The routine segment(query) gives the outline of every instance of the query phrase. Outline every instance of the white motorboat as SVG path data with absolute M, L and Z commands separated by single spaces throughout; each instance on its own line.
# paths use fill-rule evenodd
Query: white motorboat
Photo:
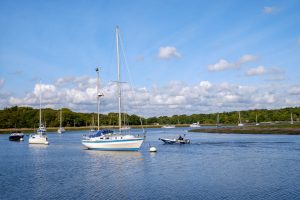
M 165 125 L 163 126 L 162 127 L 162 128 L 171 129 L 171 128 L 175 128 L 175 125 Z
M 100 97 L 104 96 L 99 91 L 99 68 L 96 69 L 97 75 L 97 101 L 98 123 L 98 129 L 96 133 L 88 136 L 83 136 L 82 143 L 86 148 L 96 150 L 101 150 L 110 151 L 108 150 L 117 151 L 134 151 L 139 150 L 144 140 L 145 136 L 126 134 L 122 134 L 121 111 L 121 91 L 120 82 L 121 84 L 120 77 L 120 72 L 119 49 L 119 43 L 118 45 L 119 37 L 119 29 L 117 26 L 116 31 L 116 39 L 117 55 L 118 77 L 118 87 L 119 121 L 119 132 L 115 133 L 111 130 L 99 130 L 99 115 Z
M 201 124 L 200 126 L 199 122 L 195 123 L 192 123 L 190 126 L 190 127 L 195 128 L 201 127 Z
M 123 126 L 119 129 L 125 131 L 126 130 L 130 130 L 132 128 L 129 126 Z
M 29 144 L 44 144 L 48 145 L 49 143 L 47 135 L 46 128 L 43 124 L 42 121 L 42 117 L 41 100 L 41 89 L 40 90 L 40 103 L 39 120 L 39 127 L 36 133 L 30 135 L 29 138 Z M 41 88 L 41 83 L 40 82 L 40 86 Z

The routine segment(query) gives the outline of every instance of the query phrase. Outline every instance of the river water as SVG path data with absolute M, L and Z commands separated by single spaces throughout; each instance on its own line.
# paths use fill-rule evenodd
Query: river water
M 29 145 L 27 135 L 24 142 L 9 142 L 7 133 L 0 135 L 0 199 L 126 199 L 227 199 L 247 200 L 258 199 L 287 200 L 300 199 L 300 136 L 284 135 L 257 135 L 186 133 L 187 128 L 177 128 L 173 129 L 147 129 L 147 137 L 139 152 L 110 152 L 85 150 L 81 144 L 81 138 L 85 131 L 67 132 L 62 135 L 48 133 L 50 145 Z M 157 139 L 161 137 L 171 138 L 185 134 L 192 142 L 188 145 L 165 145 Z M 149 143 L 157 148 L 157 153 L 148 153 Z

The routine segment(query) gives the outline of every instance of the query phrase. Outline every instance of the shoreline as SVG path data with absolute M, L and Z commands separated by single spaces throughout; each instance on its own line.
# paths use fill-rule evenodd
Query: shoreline
M 288 135 L 300 135 L 300 127 L 271 127 L 258 127 L 250 126 L 246 126 L 244 127 L 225 127 L 205 128 L 201 128 L 190 130 L 189 131 L 189 132 L 202 133 L 212 133 L 231 134 L 269 134 Z

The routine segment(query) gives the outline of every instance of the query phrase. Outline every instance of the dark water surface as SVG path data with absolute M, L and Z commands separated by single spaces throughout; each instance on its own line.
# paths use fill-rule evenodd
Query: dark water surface
M 29 145 L 27 136 L 24 142 L 8 142 L 8 135 L 0 135 L 0 199 L 150 199 L 242 199 L 246 200 L 255 199 L 270 199 L 287 200 L 300 199 L 300 136 L 284 135 L 253 135 L 221 134 L 187 133 L 187 138 L 191 139 L 192 145 L 164 145 L 157 138 L 164 137 L 176 137 L 180 134 L 184 134 L 188 128 L 178 128 L 174 129 L 148 129 L 147 138 L 139 152 L 109 152 L 85 150 L 81 144 L 81 136 L 86 132 L 67 132 L 62 135 L 48 133 L 50 145 Z M 158 153 L 148 153 L 149 143 L 158 149 Z

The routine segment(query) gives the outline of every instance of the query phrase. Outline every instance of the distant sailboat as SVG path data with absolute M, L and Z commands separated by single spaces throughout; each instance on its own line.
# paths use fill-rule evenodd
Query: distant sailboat
M 56 131 L 60 134 L 61 134 L 65 132 L 64 126 L 63 128 L 62 125 L 62 109 L 60 109 L 60 126 L 58 130 Z
M 86 148 L 91 149 L 109 151 L 109 150 L 122 151 L 120 150 L 126 151 L 139 150 L 145 138 L 138 135 L 137 136 L 129 134 L 122 134 L 121 109 L 121 97 L 122 99 L 121 91 L 120 82 L 121 84 L 120 77 L 120 71 L 119 48 L 119 43 L 118 45 L 119 37 L 119 29 L 117 26 L 116 31 L 116 38 L 117 56 L 118 78 L 118 90 L 119 124 L 119 133 L 115 133 L 111 130 L 99 130 L 99 107 L 100 97 L 104 95 L 99 93 L 99 68 L 96 69 L 97 75 L 97 92 L 98 114 L 98 130 L 95 134 L 83 137 L 82 143 Z
M 47 135 L 46 128 L 42 122 L 42 117 L 41 100 L 41 82 L 40 84 L 40 102 L 39 121 L 39 127 L 37 131 L 37 133 L 33 134 L 30 135 L 29 140 L 29 144 L 44 144 L 48 145 L 49 143 Z
M 219 123 L 220 119 L 219 121 L 219 112 L 217 115 L 217 119 L 216 126 L 219 127 L 220 126 Z
M 291 119 L 290 124 L 293 125 L 294 124 L 293 120 L 293 116 L 291 112 Z
M 258 122 L 258 117 L 256 113 L 256 126 L 260 125 Z
M 238 113 L 239 117 L 238 126 L 244 126 L 244 125 L 241 120 L 240 110 Z

